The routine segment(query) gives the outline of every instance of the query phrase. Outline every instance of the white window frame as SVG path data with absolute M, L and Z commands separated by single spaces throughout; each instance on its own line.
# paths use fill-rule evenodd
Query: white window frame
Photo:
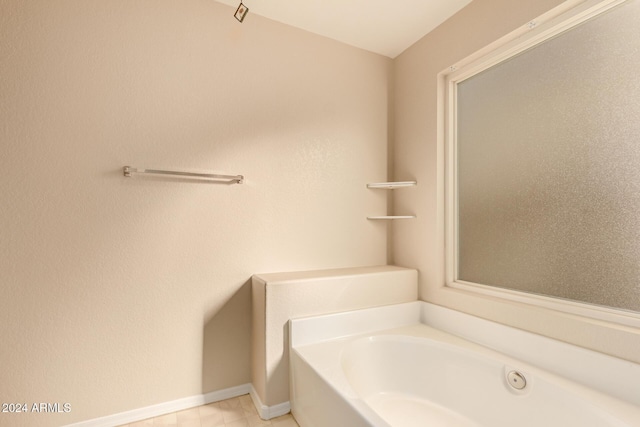
M 439 149 L 439 176 L 441 184 L 440 203 L 444 227 L 443 245 L 444 261 L 444 286 L 484 296 L 522 303 L 628 326 L 640 328 L 640 313 L 579 302 L 544 296 L 459 280 L 457 276 L 458 266 L 457 204 L 456 161 L 457 146 L 456 139 L 456 114 L 457 84 L 491 67 L 586 21 L 629 0 L 567 0 L 562 4 L 467 58 L 451 66 L 438 75 L 439 116 L 438 121 Z

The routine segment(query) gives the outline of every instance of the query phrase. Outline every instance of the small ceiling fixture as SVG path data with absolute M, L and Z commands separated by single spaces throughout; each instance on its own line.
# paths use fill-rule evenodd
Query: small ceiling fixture
M 234 15 L 237 20 L 242 23 L 249 10 L 241 1 Z

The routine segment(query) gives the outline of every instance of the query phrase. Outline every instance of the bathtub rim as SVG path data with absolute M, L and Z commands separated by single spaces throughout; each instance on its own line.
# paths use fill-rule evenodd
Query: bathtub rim
M 324 315 L 295 318 L 289 321 L 289 350 L 311 344 L 417 324 L 423 324 L 473 343 L 486 347 L 510 357 L 636 406 L 640 407 L 640 394 L 636 391 L 640 380 L 640 364 L 625 360 L 509 326 L 504 325 L 423 301 L 405 303 Z

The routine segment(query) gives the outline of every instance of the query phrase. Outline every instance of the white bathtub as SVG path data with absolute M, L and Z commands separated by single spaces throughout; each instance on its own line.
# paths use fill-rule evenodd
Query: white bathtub
M 291 405 L 294 416 L 302 427 L 383 426 L 406 427 L 537 427 L 541 426 L 584 427 L 640 426 L 640 366 L 604 355 L 488 322 L 425 303 L 418 302 L 355 312 L 293 320 L 290 324 Z M 524 361 L 424 324 L 425 318 L 453 316 L 450 320 L 470 322 L 469 331 L 491 333 L 497 340 L 520 332 L 531 340 L 518 338 L 520 346 L 538 348 L 547 355 L 557 354 L 557 366 L 545 369 L 533 354 Z M 523 389 L 517 389 L 508 384 L 512 379 L 516 385 L 526 383 Z

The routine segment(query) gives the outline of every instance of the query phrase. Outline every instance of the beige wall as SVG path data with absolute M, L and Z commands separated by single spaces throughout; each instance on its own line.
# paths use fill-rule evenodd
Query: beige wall
M 462 291 L 443 287 L 443 220 L 438 202 L 443 187 L 438 175 L 439 171 L 437 137 L 437 74 L 563 2 L 559 0 L 531 0 L 514 2 L 506 0 L 476 0 L 395 59 L 394 162 L 393 167 L 395 180 L 417 179 L 420 192 L 395 192 L 393 203 L 395 212 L 415 212 L 418 218 L 414 221 L 394 222 L 392 236 L 392 261 L 397 265 L 419 269 L 419 287 L 421 299 L 482 317 L 639 362 L 640 334 L 636 328 L 624 327 L 516 303 L 506 303 L 495 298 L 481 297 Z
M 256 272 L 285 271 L 385 264 L 387 260 L 386 224 L 367 221 L 365 216 L 386 211 L 386 196 L 366 189 L 365 183 L 387 179 L 387 95 L 391 60 L 251 15 L 240 25 L 233 17 L 233 8 L 208 0 L 169 1 L 165 0 L 0 0 L 0 195 L 0 402 L 70 402 L 71 414 L 0 415 L 1 425 L 26 426 L 59 425 L 112 414 L 250 382 L 250 276 Z M 196 170 L 246 175 L 244 185 L 222 185 L 122 177 L 123 166 Z

